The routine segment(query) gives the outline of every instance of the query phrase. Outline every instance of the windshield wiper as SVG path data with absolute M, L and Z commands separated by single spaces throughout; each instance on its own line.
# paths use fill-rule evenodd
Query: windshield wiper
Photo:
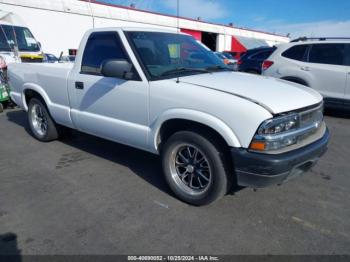
M 211 73 L 211 71 L 207 69 L 201 68 L 190 68 L 180 67 L 178 68 L 177 68 L 163 72 L 160 76 L 165 76 L 174 74 L 179 73 L 188 72 L 192 72 L 207 73 Z

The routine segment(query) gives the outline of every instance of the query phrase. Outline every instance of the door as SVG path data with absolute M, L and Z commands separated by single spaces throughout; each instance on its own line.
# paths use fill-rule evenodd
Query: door
M 312 78 L 312 87 L 318 91 L 327 99 L 337 100 L 340 99 L 340 100 L 344 99 L 345 93 L 347 73 L 347 67 L 345 64 L 345 44 L 330 43 L 325 44 L 313 44 L 309 52 L 308 59 L 308 64 L 300 69 L 309 72 Z
M 89 35 L 81 61 L 81 67 L 71 73 L 68 80 L 68 87 L 70 91 L 71 109 L 72 120 L 79 130 L 95 135 L 125 144 L 145 149 L 147 144 L 148 124 L 148 92 L 149 86 L 147 81 L 142 81 L 134 67 L 134 75 L 132 80 L 128 80 L 109 77 L 103 77 L 101 74 L 101 66 L 103 62 L 109 59 L 124 59 L 132 63 L 117 32 L 96 32 Z

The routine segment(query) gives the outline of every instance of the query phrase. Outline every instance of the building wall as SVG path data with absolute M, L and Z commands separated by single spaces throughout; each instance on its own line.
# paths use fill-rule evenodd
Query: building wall
M 218 33 L 217 51 L 231 50 L 231 42 L 232 36 L 237 35 L 263 39 L 272 44 L 290 41 L 285 37 L 265 33 L 208 23 L 187 19 L 173 17 L 130 9 L 114 7 L 77 0 L 0 0 L 0 10 L 12 12 L 20 16 L 33 33 L 36 38 L 42 45 L 45 52 L 57 55 L 63 50 L 66 55 L 69 49 L 76 49 L 85 31 L 93 27 L 113 27 L 118 26 L 151 27 L 176 31 L 178 26 L 183 29 L 198 31 Z

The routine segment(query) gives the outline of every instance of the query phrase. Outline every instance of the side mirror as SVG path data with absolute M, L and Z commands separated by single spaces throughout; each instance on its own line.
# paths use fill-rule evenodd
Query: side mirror
M 102 75 L 106 77 L 113 77 L 122 79 L 131 80 L 133 77 L 132 66 L 133 65 L 126 60 L 120 59 L 118 60 L 107 60 L 103 62 L 101 70 Z

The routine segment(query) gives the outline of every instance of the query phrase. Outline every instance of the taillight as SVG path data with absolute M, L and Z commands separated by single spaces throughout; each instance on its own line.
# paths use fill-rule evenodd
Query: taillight
M 242 60 L 238 60 L 237 63 L 239 65 L 243 64 L 243 61 Z
M 262 70 L 266 70 L 271 67 L 274 63 L 274 62 L 267 60 L 265 60 L 262 65 Z
M 231 62 L 227 59 L 224 59 L 223 61 L 225 65 L 227 65 Z

